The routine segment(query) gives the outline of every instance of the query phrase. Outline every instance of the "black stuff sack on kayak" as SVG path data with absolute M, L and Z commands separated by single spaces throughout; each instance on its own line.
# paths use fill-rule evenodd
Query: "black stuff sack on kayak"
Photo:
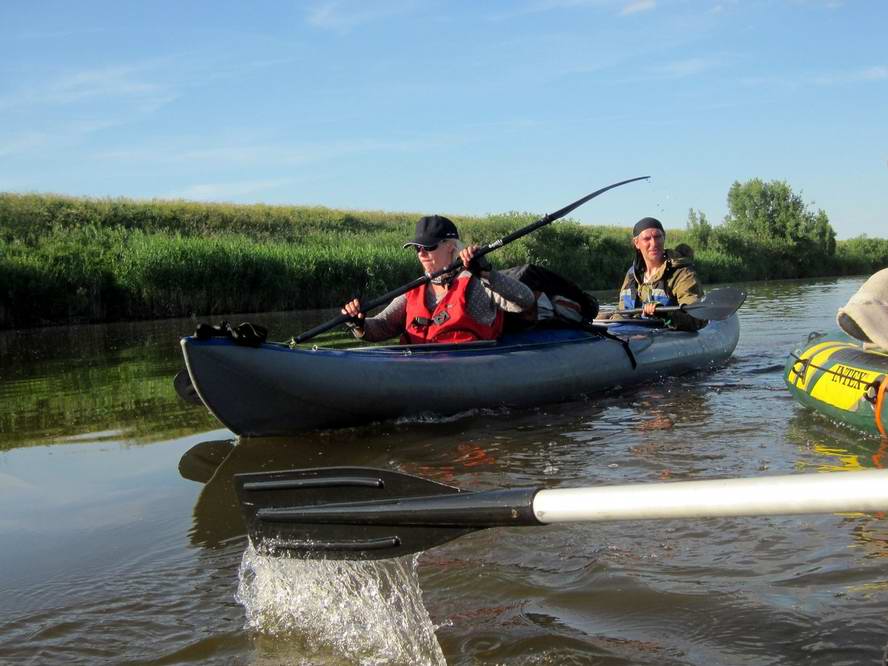
M 560 323 L 566 325 L 579 325 L 585 321 L 593 321 L 597 315 L 599 307 L 595 298 L 587 294 L 570 280 L 550 270 L 534 264 L 527 264 L 505 269 L 501 272 L 523 283 L 533 290 L 536 297 L 536 306 L 532 312 L 507 316 L 507 329 L 516 330 L 538 322 Z
M 220 324 L 215 326 L 205 323 L 198 324 L 193 337 L 201 340 L 205 340 L 216 337 L 230 338 L 236 345 L 257 347 L 267 340 L 268 330 L 260 325 L 247 322 L 234 326 L 224 319 Z

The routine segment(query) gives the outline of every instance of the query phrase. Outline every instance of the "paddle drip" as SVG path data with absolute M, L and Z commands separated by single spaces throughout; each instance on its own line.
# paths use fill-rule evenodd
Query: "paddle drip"
M 435 634 L 435 629 L 422 602 L 416 567 L 416 556 L 383 561 L 356 562 L 263 557 L 250 544 L 242 557 L 236 600 L 245 608 L 247 629 L 276 637 L 274 650 L 281 650 L 280 637 L 291 637 L 294 641 L 294 653 L 304 660 L 308 656 L 320 663 L 340 663 L 344 661 L 366 664 L 446 664 Z

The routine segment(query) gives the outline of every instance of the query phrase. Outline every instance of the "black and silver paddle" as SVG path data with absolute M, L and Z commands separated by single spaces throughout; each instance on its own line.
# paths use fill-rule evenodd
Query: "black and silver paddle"
M 475 253 L 474 257 L 479 258 L 565 216 L 580 206 L 594 198 L 610 190 L 632 182 L 648 179 L 649 175 L 621 181 L 607 186 L 585 196 L 553 213 L 548 214 L 536 221 L 497 240 L 480 247 Z M 377 298 L 361 304 L 362 312 L 367 312 L 379 306 L 387 303 L 396 297 L 431 281 L 436 278 L 459 269 L 462 265 L 462 260 L 457 260 L 450 265 L 440 270 L 422 276 Z M 302 343 L 326 331 L 343 324 L 351 319 L 350 315 L 342 314 L 325 323 L 317 326 L 299 335 L 294 338 L 296 343 Z
M 707 292 L 702 299 L 696 302 L 677 306 L 661 306 L 656 308 L 656 314 L 678 311 L 687 313 L 698 319 L 705 320 L 722 320 L 726 319 L 736 312 L 745 300 L 746 294 L 742 290 L 732 287 L 725 287 Z M 642 308 L 624 310 L 618 310 L 613 313 L 617 316 L 639 314 L 643 312 Z
M 235 484 L 250 538 L 260 552 L 273 555 L 291 553 L 305 557 L 336 559 L 382 559 L 422 551 L 480 529 L 504 526 L 539 526 L 553 523 L 819 513 L 888 510 L 888 470 L 606 486 L 591 488 L 544 489 L 539 487 L 470 492 L 403 473 L 372 468 L 333 467 L 235 475 Z

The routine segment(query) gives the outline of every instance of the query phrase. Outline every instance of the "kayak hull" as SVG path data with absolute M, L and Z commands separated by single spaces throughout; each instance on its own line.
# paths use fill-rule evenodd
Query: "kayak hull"
M 888 374 L 888 354 L 863 349 L 859 343 L 841 334 L 813 337 L 802 346 L 792 352 L 788 358 L 784 372 L 784 380 L 790 392 L 799 403 L 834 420 L 870 434 L 880 435 L 877 416 L 888 426 L 888 400 L 884 398 L 877 412 L 878 387 Z
M 347 427 L 375 421 L 426 414 L 449 415 L 475 408 L 519 407 L 571 400 L 609 388 L 692 371 L 728 359 L 739 339 L 739 322 L 735 315 L 724 321 L 714 321 L 699 332 L 679 332 L 633 325 L 612 326 L 609 330 L 627 342 L 638 365 L 635 369 L 622 343 L 600 335 L 570 330 L 541 330 L 506 336 L 501 341 L 450 345 L 367 347 L 353 349 L 291 348 L 287 344 L 265 343 L 258 348 L 239 346 L 224 338 L 201 340 L 186 336 L 181 342 L 190 378 L 201 400 L 224 425 L 240 436 L 286 435 L 314 429 Z

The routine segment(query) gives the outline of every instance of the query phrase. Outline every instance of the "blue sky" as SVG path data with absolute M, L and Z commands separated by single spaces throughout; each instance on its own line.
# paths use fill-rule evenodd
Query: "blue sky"
M 606 184 L 639 175 L 652 175 L 652 182 L 625 186 L 581 207 L 571 216 L 586 223 L 630 225 L 645 215 L 659 216 L 667 226 L 684 227 L 689 207 L 702 211 L 716 224 L 726 214 L 726 193 L 734 180 L 783 179 L 815 209 L 825 209 L 840 239 L 864 233 L 888 238 L 888 2 L 881 0 L 516 0 L 512 3 L 427 0 L 327 0 L 279 2 L 0 1 L 0 191 L 319 205 L 346 208 L 470 215 L 511 210 L 548 213 Z

